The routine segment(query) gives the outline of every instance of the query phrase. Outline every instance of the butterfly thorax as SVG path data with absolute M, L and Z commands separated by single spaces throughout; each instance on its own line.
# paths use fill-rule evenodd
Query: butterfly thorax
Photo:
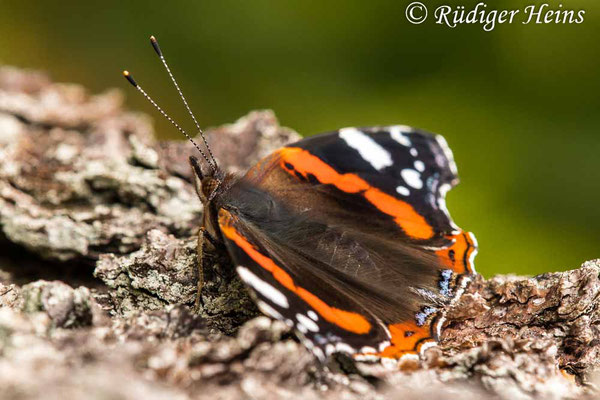
M 190 162 L 192 169 L 192 175 L 196 192 L 203 205 L 203 219 L 202 226 L 206 232 L 211 237 L 220 241 L 222 238 L 219 228 L 218 221 L 218 211 L 223 202 L 224 197 L 231 187 L 239 178 L 232 174 L 225 173 L 218 167 L 212 168 L 208 173 L 204 173 L 200 164 L 195 157 L 190 157 Z

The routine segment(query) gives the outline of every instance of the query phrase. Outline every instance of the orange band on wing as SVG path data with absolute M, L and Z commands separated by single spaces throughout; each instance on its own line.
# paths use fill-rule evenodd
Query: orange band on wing
M 385 214 L 393 217 L 397 225 L 401 227 L 406 234 L 413 238 L 420 239 L 431 239 L 434 235 L 434 230 L 421 215 L 417 213 L 411 205 L 392 196 L 372 186 L 357 175 L 352 173 L 341 174 L 320 159 L 304 149 L 293 147 L 280 149 L 281 163 L 283 168 L 290 173 L 298 172 L 306 177 L 311 173 L 320 183 L 333 185 L 340 190 L 349 193 L 359 194 Z M 290 171 L 286 164 L 291 165 L 295 171 Z
M 389 357 L 396 356 L 411 352 L 416 352 L 420 351 L 420 346 L 424 343 L 433 341 L 430 330 L 429 323 L 419 327 L 415 321 L 409 321 L 407 322 L 394 324 L 389 326 L 391 336 L 391 346 L 387 347 L 381 354 L 385 357 Z
M 356 356 L 365 355 L 373 355 L 379 357 L 398 359 L 407 354 L 415 354 L 419 353 L 423 344 L 431 342 L 435 342 L 430 333 L 429 323 L 423 326 L 418 326 L 414 320 L 405 322 L 387 325 L 391 336 L 390 345 L 381 351 L 376 353 L 362 353 Z
M 437 250 L 436 253 L 444 265 L 451 269 L 458 274 L 471 274 L 476 272 L 472 261 L 473 254 L 476 250 L 476 245 L 473 241 L 471 233 L 460 232 L 459 234 L 446 236 L 446 238 L 453 241 L 452 245 L 441 250 Z
M 260 266 L 271 273 L 276 280 L 286 288 L 296 294 L 313 308 L 326 320 L 340 327 L 345 330 L 359 334 L 365 334 L 370 331 L 371 325 L 364 316 L 356 313 L 342 310 L 332 307 L 304 288 L 297 286 L 291 276 L 273 262 L 273 260 L 261 253 L 237 231 L 233 225 L 233 217 L 227 210 L 219 209 L 219 223 L 222 233 L 239 247 Z

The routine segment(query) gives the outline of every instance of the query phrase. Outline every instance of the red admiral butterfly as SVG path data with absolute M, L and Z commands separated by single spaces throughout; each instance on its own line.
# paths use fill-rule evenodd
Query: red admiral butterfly
M 348 128 L 307 138 L 284 147 L 258 162 L 242 178 L 222 173 L 207 146 L 209 156 L 196 146 L 205 159 L 203 165 L 194 157 L 190 158 L 198 194 L 204 205 L 203 226 L 199 234 L 200 254 L 205 243 L 214 247 L 225 246 L 242 281 L 246 283 L 262 312 L 293 327 L 305 345 L 321 360 L 335 352 L 346 352 L 357 358 L 399 358 L 405 355 L 414 355 L 437 340 L 444 321 L 443 307 L 459 295 L 470 274 L 475 273 L 473 262 L 477 247 L 474 236 L 462 230 L 453 223 L 446 208 L 444 195 L 459 182 L 452 154 L 443 137 L 404 126 Z M 180 94 L 189 113 L 193 116 L 153 36 L 152 43 Z M 166 116 L 126 71 L 125 77 Z

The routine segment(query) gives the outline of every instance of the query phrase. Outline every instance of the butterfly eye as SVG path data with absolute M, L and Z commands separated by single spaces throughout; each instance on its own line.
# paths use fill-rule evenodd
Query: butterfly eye
M 208 199 L 212 197 L 213 192 L 218 188 L 219 184 L 219 182 L 215 179 L 211 177 L 207 177 L 202 180 L 202 192 L 204 196 L 204 197 Z

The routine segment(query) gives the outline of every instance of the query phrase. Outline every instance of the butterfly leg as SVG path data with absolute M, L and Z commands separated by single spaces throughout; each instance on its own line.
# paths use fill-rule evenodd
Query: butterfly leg
M 200 307 L 202 304 L 202 289 L 204 286 L 204 243 L 206 243 L 208 234 L 205 228 L 201 227 L 198 231 L 198 247 L 197 251 L 198 255 L 198 290 L 196 293 L 196 301 L 194 305 L 194 313 L 198 314 L 200 311 Z
M 204 285 L 204 271 L 203 267 L 204 253 L 204 247 L 206 231 L 204 227 L 201 227 L 198 232 L 197 255 L 198 259 L 197 264 L 198 277 L 197 286 L 196 300 L 195 301 L 194 311 L 197 315 L 200 311 L 200 307 L 202 304 L 202 289 Z
M 197 255 L 198 260 L 197 263 L 198 276 L 197 291 L 194 309 L 195 313 L 199 313 L 202 302 L 202 291 L 206 282 L 206 278 L 210 279 L 210 276 L 205 275 L 204 265 L 204 261 L 211 252 L 214 253 L 217 247 L 218 243 L 207 231 L 204 227 L 201 227 L 198 232 Z

